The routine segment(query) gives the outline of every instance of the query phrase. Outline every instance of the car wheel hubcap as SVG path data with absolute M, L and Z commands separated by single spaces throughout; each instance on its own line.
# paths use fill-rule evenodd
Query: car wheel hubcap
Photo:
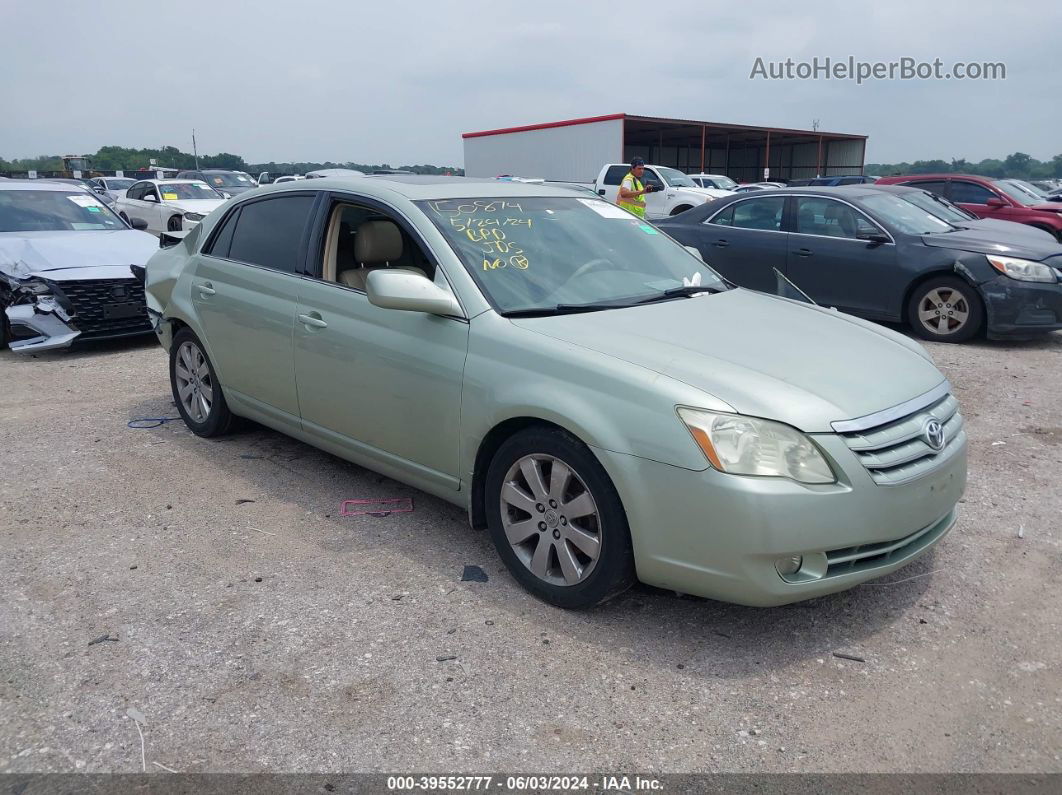
M 588 577 L 599 560 L 602 540 L 599 510 L 591 493 L 580 476 L 561 460 L 547 454 L 532 454 L 524 457 L 515 462 L 506 474 L 501 490 L 500 505 L 503 528 L 507 539 L 519 560 L 538 578 L 553 585 L 566 586 L 576 585 Z
M 966 298 L 956 290 L 946 287 L 939 287 L 928 292 L 919 303 L 918 316 L 920 322 L 927 330 L 940 335 L 953 334 L 965 326 L 969 318 L 970 308 Z
M 187 341 L 180 345 L 177 353 L 174 370 L 179 398 L 186 414 L 198 423 L 205 422 L 211 411 L 214 384 L 211 371 L 205 356 L 195 343 Z

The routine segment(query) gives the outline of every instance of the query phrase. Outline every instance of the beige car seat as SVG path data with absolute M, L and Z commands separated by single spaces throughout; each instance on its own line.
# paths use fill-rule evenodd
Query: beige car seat
M 413 272 L 426 276 L 422 269 L 405 266 L 392 266 L 393 263 L 401 259 L 403 254 L 403 238 L 401 230 L 395 223 L 389 220 L 370 220 L 360 224 L 354 237 L 354 266 L 342 271 L 337 279 L 345 286 L 364 291 L 368 275 L 372 270 L 387 267 Z

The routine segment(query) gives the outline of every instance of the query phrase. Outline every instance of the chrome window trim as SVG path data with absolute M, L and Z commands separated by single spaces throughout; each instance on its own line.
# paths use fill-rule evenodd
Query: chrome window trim
M 848 433 L 857 432 L 882 425 L 910 415 L 933 404 L 951 392 L 951 385 L 946 379 L 935 388 L 921 395 L 894 406 L 875 413 L 848 420 L 831 422 L 831 428 L 838 433 Z

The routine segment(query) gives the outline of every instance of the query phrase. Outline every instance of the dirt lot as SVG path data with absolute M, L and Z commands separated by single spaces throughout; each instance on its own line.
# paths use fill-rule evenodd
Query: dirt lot
M 1062 771 L 1062 497 L 1062 333 L 1036 342 L 932 347 L 932 353 L 960 396 L 970 435 L 970 480 L 960 523 L 935 553 L 887 579 L 839 595 L 775 610 L 735 607 L 640 587 L 591 613 L 564 613 L 529 598 L 505 573 L 485 533 L 470 531 L 463 513 L 450 505 L 259 427 L 218 442 L 197 439 L 178 422 L 139 431 L 125 426 L 134 417 L 174 417 L 162 351 L 150 340 L 28 358 L 0 354 L 0 533 L 0 771 L 141 771 L 141 740 L 127 710 L 141 715 L 147 770 L 210 771 Z M 342 499 L 410 497 L 416 511 L 384 517 L 340 517 Z M 488 582 L 461 582 L 465 565 L 482 566 Z

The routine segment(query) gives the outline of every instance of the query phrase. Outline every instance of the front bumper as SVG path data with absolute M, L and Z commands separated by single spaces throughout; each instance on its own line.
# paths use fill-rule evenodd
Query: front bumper
M 628 515 L 639 580 L 648 584 L 704 597 L 753 606 L 780 605 L 837 592 L 897 570 L 933 547 L 952 527 L 966 480 L 966 441 L 964 435 L 949 457 L 922 478 L 897 486 L 878 486 L 838 435 L 815 435 L 815 439 L 841 477 L 837 484 L 809 487 L 786 479 L 733 476 L 711 469 L 692 471 L 598 448 L 594 450 L 616 486 Z M 776 560 L 795 555 L 825 563 L 818 578 L 785 580 L 775 568 Z
M 1062 329 L 1062 283 L 1052 284 L 1020 281 L 1001 275 L 979 286 L 985 301 L 987 316 L 987 333 L 990 338 L 1000 338 L 1027 337 Z

